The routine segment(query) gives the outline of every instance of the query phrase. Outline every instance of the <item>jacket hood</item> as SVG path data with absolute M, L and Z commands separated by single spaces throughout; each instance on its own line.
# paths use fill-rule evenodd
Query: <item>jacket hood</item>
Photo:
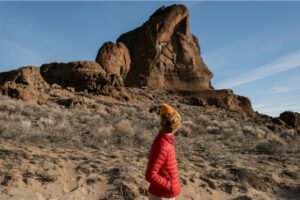
M 165 139 L 171 144 L 173 144 L 175 140 L 175 136 L 172 134 L 166 134 L 165 132 L 161 131 L 159 131 L 159 136 Z

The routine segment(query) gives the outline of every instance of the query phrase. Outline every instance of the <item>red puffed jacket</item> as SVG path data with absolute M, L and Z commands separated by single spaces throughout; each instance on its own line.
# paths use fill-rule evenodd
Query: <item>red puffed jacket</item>
M 151 183 L 147 191 L 154 195 L 165 198 L 171 198 L 175 197 L 179 195 L 181 191 L 181 187 L 179 182 L 177 165 L 175 149 L 173 143 L 175 139 L 175 135 L 168 135 L 161 131 L 156 137 L 151 147 L 150 154 L 147 166 L 146 175 L 145 173 L 146 180 Z

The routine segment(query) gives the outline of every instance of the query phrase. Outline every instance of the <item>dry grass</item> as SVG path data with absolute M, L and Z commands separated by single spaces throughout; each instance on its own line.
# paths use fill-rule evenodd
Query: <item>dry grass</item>
M 107 103 L 99 104 L 95 103 L 88 106 L 75 106 L 70 108 L 66 108 L 50 102 L 44 105 L 38 105 L 33 103 L 15 100 L 5 97 L 1 97 L 0 106 L 0 137 L 7 140 L 18 142 L 32 143 L 42 145 L 48 144 L 53 145 L 66 145 L 70 147 L 87 147 L 98 148 L 130 146 L 137 147 L 148 147 L 159 130 L 160 126 L 158 113 L 151 113 L 134 106 L 129 106 Z M 207 113 L 202 110 L 187 106 L 183 106 L 180 110 L 183 120 L 181 129 L 178 136 L 179 140 L 185 140 L 188 146 L 188 138 L 203 137 L 218 137 L 222 138 L 225 144 L 232 149 L 233 147 L 240 148 L 251 149 L 259 143 L 269 139 L 280 138 L 296 138 L 295 130 L 282 130 L 278 133 L 272 132 L 264 126 L 258 125 L 238 119 L 224 117 L 224 111 L 219 111 Z M 210 144 L 211 148 L 216 144 Z
M 114 105 L 96 104 L 88 108 L 78 107 L 67 109 L 52 103 L 45 105 L 38 105 L 33 103 L 13 100 L 5 98 L 0 101 L 0 137 L 7 140 L 18 142 L 32 143 L 41 145 L 46 144 L 62 144 L 75 147 L 86 146 L 96 148 L 100 148 L 109 145 L 119 145 L 123 144 L 130 145 L 134 144 L 137 145 L 144 143 L 143 139 L 149 142 L 154 135 L 158 131 L 157 123 L 152 123 L 159 119 L 158 118 L 132 107 Z M 138 134 L 138 138 L 134 137 Z M 143 117 L 136 117 L 143 115 Z

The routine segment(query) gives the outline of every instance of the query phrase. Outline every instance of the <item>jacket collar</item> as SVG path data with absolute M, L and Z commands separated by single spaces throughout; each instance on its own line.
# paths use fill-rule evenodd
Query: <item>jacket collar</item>
M 175 136 L 172 134 L 167 134 L 161 130 L 159 132 L 159 136 L 165 139 L 171 144 L 173 144 L 175 139 Z

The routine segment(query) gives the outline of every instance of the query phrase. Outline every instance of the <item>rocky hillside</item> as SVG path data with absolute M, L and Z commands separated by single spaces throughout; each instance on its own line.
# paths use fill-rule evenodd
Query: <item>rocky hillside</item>
M 0 199 L 146 199 L 147 184 L 144 178 L 148 150 L 152 141 L 159 129 L 158 111 L 159 105 L 166 102 L 176 107 L 183 116 L 183 124 L 176 141 L 181 182 L 183 189 L 180 199 L 296 199 L 300 196 L 299 173 L 299 155 L 300 113 L 286 112 L 275 118 L 253 111 L 249 98 L 234 94 L 230 89 L 215 90 L 211 83 L 213 75 L 202 59 L 199 43 L 190 30 L 188 9 L 181 4 L 159 8 L 148 20 L 139 27 L 121 35 L 115 42 L 106 42 L 100 48 L 94 61 L 77 61 L 66 63 L 48 63 L 38 67 L 28 66 L 7 72 L 0 73 L 0 182 Z
M 102 99 L 90 99 L 84 97 L 86 103 L 82 105 L 78 104 L 72 105 L 68 108 L 51 102 L 41 105 L 35 103 L 5 98 L 0 98 L 0 199 L 77 199 L 138 200 L 147 199 L 146 193 L 148 185 L 144 177 L 150 145 L 159 129 L 159 118 L 156 107 L 141 104 L 130 104 Z M 178 199 L 183 200 L 201 199 L 214 200 L 233 199 L 237 200 L 251 199 L 255 200 L 276 199 L 298 199 L 300 192 L 299 177 L 300 152 L 299 145 L 300 140 L 299 133 L 293 129 L 281 129 L 271 130 L 264 124 L 258 124 L 250 117 L 241 118 L 240 114 L 213 107 L 209 108 L 187 105 L 175 99 L 171 102 L 183 116 L 183 125 L 176 137 L 175 143 L 182 193 Z M 147 95 L 147 91 L 139 89 L 131 92 Z

